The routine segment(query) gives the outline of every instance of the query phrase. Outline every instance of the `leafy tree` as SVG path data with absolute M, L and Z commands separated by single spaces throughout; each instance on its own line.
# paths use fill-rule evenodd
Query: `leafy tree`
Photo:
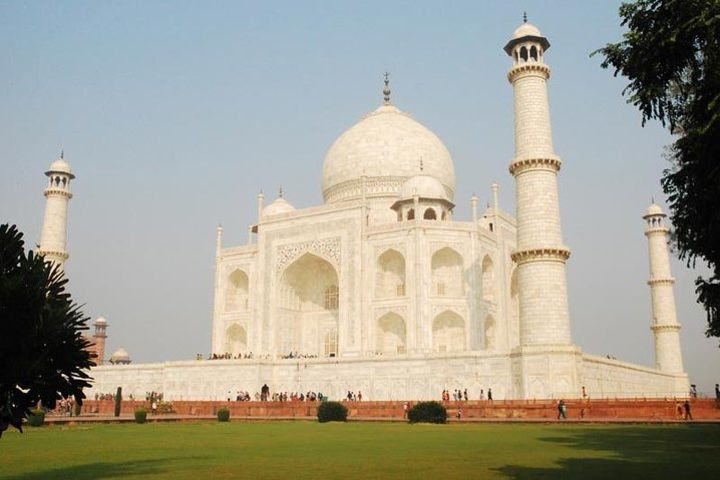
M 628 29 L 619 43 L 609 44 L 595 52 L 604 55 L 603 68 L 611 67 L 630 81 L 622 93 L 641 111 L 643 125 L 650 119 L 658 120 L 676 136 L 674 143 L 668 147 L 666 155 L 672 165 L 664 171 L 661 185 L 667 195 L 674 227 L 673 240 L 680 258 L 693 267 L 698 260 L 708 265 L 711 274 L 706 278 L 698 277 L 696 281 L 698 300 L 706 310 L 708 323 L 707 336 L 720 336 L 720 0 L 638 0 L 631 3 L 622 3 L 619 12 L 623 25 Z
M 87 329 L 87 319 L 65 290 L 67 281 L 62 270 L 30 251 L 25 254 L 23 236 L 16 227 L 5 224 L 0 227 L 0 435 L 11 425 L 21 431 L 22 420 L 38 402 L 51 409 L 55 408 L 56 399 L 73 395 L 77 403 L 81 404 L 84 397 L 82 389 L 90 386 L 87 370 L 92 364 L 88 350 L 90 343 L 80 332 Z

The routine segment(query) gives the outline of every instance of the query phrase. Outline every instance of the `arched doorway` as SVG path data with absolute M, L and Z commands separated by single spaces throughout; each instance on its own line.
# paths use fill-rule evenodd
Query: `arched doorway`
M 451 248 L 445 247 L 434 253 L 431 260 L 432 276 L 432 290 L 431 294 L 434 296 L 445 296 L 458 297 L 463 296 L 464 292 L 463 283 L 463 264 L 461 255 Z
M 248 290 L 249 282 L 247 274 L 243 271 L 239 269 L 236 269 L 228 276 L 225 294 L 225 310 L 229 312 L 236 311 L 246 311 L 248 308 Z
M 390 312 L 379 318 L 377 324 L 377 333 L 376 352 L 386 355 L 406 354 L 406 330 L 404 318 L 392 312 Z
M 340 297 L 337 272 L 329 262 L 312 253 L 306 253 L 292 263 L 283 273 L 279 286 L 279 323 L 276 335 L 277 353 L 282 355 L 295 354 L 325 356 L 333 356 L 337 354 L 337 338 Z
M 496 350 L 496 321 L 492 315 L 488 315 L 485 320 L 484 329 L 485 345 L 485 349 L 490 350 Z
M 405 296 L 405 259 L 399 252 L 393 249 L 389 249 L 379 256 L 377 262 L 377 267 L 375 291 L 375 297 L 381 299 Z
M 483 260 L 482 265 L 482 292 L 483 300 L 489 303 L 495 303 L 494 265 L 490 256 L 486 255 Z
M 229 353 L 234 356 L 247 352 L 247 334 L 244 328 L 237 324 L 234 324 L 227 328 L 225 335 L 225 348 L 223 353 Z
M 462 351 L 466 349 L 465 340 L 465 323 L 462 317 L 454 312 L 448 310 L 435 317 L 433 324 L 433 350 L 440 353 L 456 351 Z

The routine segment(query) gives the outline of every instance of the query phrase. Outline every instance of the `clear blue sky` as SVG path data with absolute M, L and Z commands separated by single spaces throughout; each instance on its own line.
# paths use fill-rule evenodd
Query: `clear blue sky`
M 158 2 L 0 2 L 0 221 L 18 223 L 32 246 L 39 237 L 44 205 L 44 171 L 62 149 L 77 175 L 71 204 L 68 271 L 74 296 L 91 316 L 105 315 L 110 323 L 109 351 L 124 346 L 136 361 L 188 359 L 210 350 L 215 226 L 223 223 L 227 246 L 245 242 L 247 225 L 254 221 L 256 192 L 262 187 L 271 199 L 281 183 L 289 200 L 300 208 L 321 203 L 320 178 L 324 154 L 335 138 L 381 101 L 381 72 L 391 71 L 393 102 L 439 134 L 453 154 L 457 175 L 457 218 L 468 218 L 470 194 L 477 192 L 485 203 L 492 181 L 500 182 L 502 207 L 513 212 L 513 182 L 506 169 L 512 155 L 512 90 L 505 77 L 510 63 L 502 50 L 525 11 L 553 44 L 545 60 L 551 65 L 550 95 L 556 150 L 565 163 L 559 179 L 565 241 L 574 251 L 567 268 L 574 341 L 586 351 L 648 365 L 653 363 L 646 246 L 641 215 L 653 195 L 662 202 L 659 178 L 667 164 L 661 154 L 670 137 L 656 124 L 641 128 L 639 114 L 619 95 L 625 82 L 598 67 L 601 59 L 588 57 L 593 50 L 621 37 L 616 2 L 526 1 L 493 2 Z M 700 389 L 709 392 L 720 378 L 718 341 L 704 338 L 705 314 L 695 303 L 692 281 L 698 273 L 675 261 L 676 293 L 687 370 Z

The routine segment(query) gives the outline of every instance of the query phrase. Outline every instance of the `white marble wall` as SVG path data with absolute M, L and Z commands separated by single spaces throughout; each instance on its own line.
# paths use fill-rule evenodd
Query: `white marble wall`
M 518 385 L 513 385 L 511 363 L 519 358 L 488 353 L 462 354 L 453 355 L 427 355 L 381 360 L 360 358 L 348 360 L 333 359 L 264 361 L 260 360 L 227 360 L 170 362 L 150 364 L 103 366 L 93 368 L 90 373 L 94 380 L 93 387 L 85 392 L 91 399 L 95 393 L 110 393 L 122 385 L 125 398 L 130 394 L 137 398 L 144 398 L 145 393 L 151 391 L 163 392 L 168 400 L 221 400 L 239 390 L 255 392 L 266 382 L 273 391 L 319 391 L 333 398 L 342 398 L 348 390 L 363 392 L 363 398 L 369 400 L 438 399 L 443 389 L 468 388 L 469 398 L 478 399 L 481 391 L 492 387 L 495 399 L 526 398 L 576 398 L 581 396 L 581 389 L 563 385 L 563 378 L 572 374 L 573 365 L 569 365 L 560 357 L 553 359 L 553 353 L 538 354 L 527 374 L 527 393 L 517 395 Z M 584 385 L 591 398 L 622 397 L 669 397 L 686 395 L 689 386 L 686 376 L 665 374 L 649 368 L 577 353 L 574 357 L 577 361 L 578 386 Z M 551 378 L 558 379 L 558 391 L 546 395 L 536 386 L 533 372 L 550 371 Z

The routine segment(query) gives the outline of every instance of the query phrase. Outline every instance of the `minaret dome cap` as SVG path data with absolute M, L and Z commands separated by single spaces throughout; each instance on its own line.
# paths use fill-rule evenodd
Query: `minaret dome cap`
M 75 178 L 68 163 L 61 157 L 56 160 L 50 165 L 49 170 L 44 173 L 48 176 L 54 173 L 60 173 L 68 175 L 71 179 Z
M 647 209 L 644 215 L 644 217 L 653 216 L 665 216 L 665 214 L 663 210 L 660 206 L 655 203 L 652 203 Z
M 508 55 L 512 55 L 512 50 L 517 44 L 528 41 L 539 43 L 544 51 L 547 51 L 550 47 L 549 41 L 543 36 L 538 28 L 532 24 L 524 21 L 514 32 L 511 39 L 504 48 L 504 50 Z

